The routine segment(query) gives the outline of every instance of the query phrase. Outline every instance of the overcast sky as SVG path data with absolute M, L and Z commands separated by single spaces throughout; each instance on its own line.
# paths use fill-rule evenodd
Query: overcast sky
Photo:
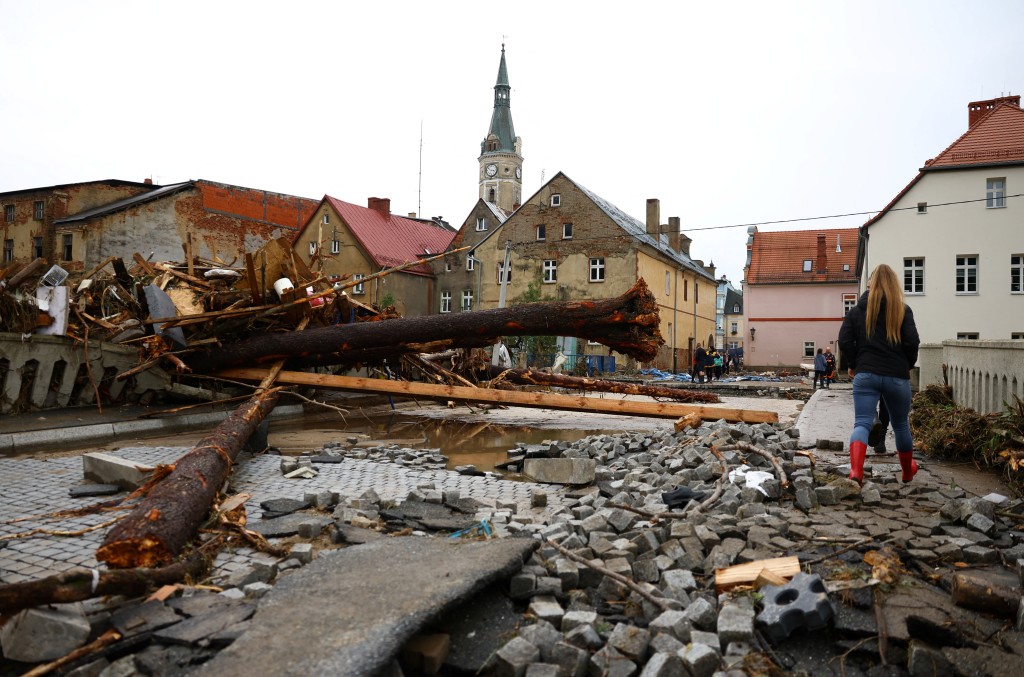
M 325 194 L 365 206 L 367 196 L 390 197 L 394 213 L 418 212 L 460 225 L 477 198 L 478 155 L 490 118 L 501 45 L 505 40 L 514 125 L 523 142 L 525 198 L 559 171 L 643 221 L 646 198 L 660 198 L 662 221 L 680 215 L 694 257 L 710 261 L 739 286 L 745 254 L 746 223 L 768 230 L 856 227 L 869 218 L 861 215 L 791 224 L 763 225 L 775 221 L 880 210 L 913 178 L 919 168 L 967 130 L 967 103 L 1024 90 L 1024 3 L 1016 0 L 873 0 L 813 2 L 382 2 L 224 1 L 124 2 L 0 0 L 0 191 L 110 178 L 165 183 L 203 179 L 318 199 Z

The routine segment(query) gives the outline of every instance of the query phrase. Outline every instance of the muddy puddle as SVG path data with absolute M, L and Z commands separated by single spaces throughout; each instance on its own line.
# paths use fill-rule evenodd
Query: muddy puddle
M 469 422 L 426 419 L 399 414 L 385 417 L 357 420 L 351 418 L 347 423 L 326 421 L 303 421 L 297 424 L 277 422 L 271 423 L 268 440 L 270 445 L 278 448 L 283 455 L 296 455 L 324 447 L 324 443 L 337 442 L 346 447 L 353 446 L 367 447 L 388 444 L 420 449 L 437 449 L 449 459 L 449 468 L 471 464 L 482 470 L 493 470 L 495 465 L 508 459 L 507 452 L 519 443 L 538 444 L 547 440 L 574 442 L 589 435 L 612 434 L 622 431 L 565 429 L 538 429 L 527 426 L 511 426 L 480 422 Z

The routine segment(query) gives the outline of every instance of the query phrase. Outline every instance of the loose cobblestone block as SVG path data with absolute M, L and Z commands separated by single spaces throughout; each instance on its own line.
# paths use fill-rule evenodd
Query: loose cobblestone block
M 929 646 L 918 640 L 911 640 L 908 650 L 907 670 L 912 677 L 932 677 L 936 675 L 954 674 L 953 667 L 941 651 Z
M 721 643 L 726 646 L 732 642 L 751 642 L 754 638 L 754 627 L 755 613 L 748 599 L 739 599 L 725 604 L 719 611 L 717 623 L 717 631 Z
M 682 661 L 678 654 L 674 652 L 660 652 L 654 654 L 644 667 L 639 677 L 687 677 Z
M 590 673 L 600 675 L 604 677 L 631 677 L 637 672 L 637 665 L 627 657 L 612 647 L 606 645 L 593 654 L 590 659 Z
M 0 646 L 6 659 L 32 663 L 54 660 L 64 656 L 85 643 L 90 633 L 90 625 L 85 616 L 82 605 L 75 603 L 28 609 L 14 615 L 0 630 Z
M 662 613 L 651 622 L 648 627 L 652 634 L 665 633 L 684 643 L 690 642 L 691 632 L 691 624 L 682 610 L 670 610 Z
M 546 661 L 550 660 L 555 645 L 564 639 L 562 633 L 558 630 L 556 626 L 546 620 L 542 619 L 535 623 L 524 627 L 520 631 L 520 636 L 538 648 L 540 652 L 541 660 Z
M 581 625 L 586 625 L 593 626 L 598 620 L 597 612 L 585 610 L 569 610 L 563 615 L 560 626 L 561 632 L 566 633 Z
M 996 527 L 996 523 L 991 519 L 980 513 L 973 513 L 965 522 L 966 525 L 971 528 L 986 534 L 991 534 Z
M 613 630 L 607 644 L 636 662 L 642 662 L 646 656 L 646 651 L 651 638 L 648 630 L 624 623 L 618 623 Z
M 500 677 L 524 677 L 529 665 L 540 660 L 540 652 L 538 648 L 526 640 L 520 637 L 515 637 L 497 651 L 495 662 L 495 676 Z
M 587 664 L 589 655 L 587 651 L 563 641 L 555 644 L 551 651 L 551 655 L 548 660 L 552 663 L 559 666 L 562 675 L 567 675 L 571 677 L 579 677 L 585 674 Z
M 561 624 L 565 611 L 553 596 L 542 596 L 534 597 L 528 608 L 528 612 L 540 619 L 557 626 Z
M 587 651 L 594 651 L 605 644 L 593 626 L 587 625 L 580 625 L 565 633 L 565 641 L 574 646 Z
M 297 559 L 302 564 L 309 564 L 313 558 L 312 544 L 308 543 L 297 543 L 292 545 L 289 553 L 290 557 Z
M 703 597 L 696 597 L 686 608 L 684 612 L 685 617 L 692 625 L 702 629 L 711 629 L 715 628 L 717 621 L 717 614 L 714 605 Z
M 721 661 L 720 652 L 705 644 L 698 644 L 694 643 L 684 648 L 679 654 L 685 668 L 691 677 L 710 677 L 717 671 Z

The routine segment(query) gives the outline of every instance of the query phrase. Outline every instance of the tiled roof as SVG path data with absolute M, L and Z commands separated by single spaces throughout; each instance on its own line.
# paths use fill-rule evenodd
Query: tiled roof
M 668 234 L 661 234 L 657 239 L 647 232 L 645 223 L 640 221 L 578 183 L 574 181 L 562 172 L 558 172 L 552 180 L 560 175 L 573 184 L 583 193 L 611 219 L 631 236 L 637 240 L 657 249 L 663 254 L 678 263 L 703 276 L 713 280 L 715 279 L 702 267 L 697 264 L 691 257 L 668 246 Z
M 1007 162 L 1024 162 L 1024 111 L 1018 106 L 1005 103 L 996 107 L 973 125 L 959 138 L 935 158 L 926 163 L 925 169 L 932 169 Z
M 855 267 L 858 241 L 858 228 L 844 228 L 843 229 L 765 232 L 758 231 L 754 233 L 749 268 L 746 273 L 747 284 L 837 283 L 857 282 Z M 826 273 L 817 273 L 818 234 L 825 234 Z M 803 272 L 804 261 L 809 259 L 812 263 L 810 272 Z M 836 252 L 837 238 L 842 252 Z
M 391 214 L 386 216 L 377 210 L 341 201 L 326 195 L 325 200 L 329 202 L 376 265 L 387 268 L 444 252 L 455 235 L 455 231 L 438 225 L 430 220 L 409 218 Z M 407 268 L 404 272 L 422 275 L 433 275 L 428 263 Z

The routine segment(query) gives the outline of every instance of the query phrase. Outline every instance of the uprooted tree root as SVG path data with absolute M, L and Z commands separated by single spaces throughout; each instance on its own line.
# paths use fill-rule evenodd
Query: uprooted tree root
M 970 461 L 980 468 L 995 468 L 1003 472 L 1011 488 L 1020 495 L 1024 490 L 1024 401 L 1015 396 L 1001 413 L 981 414 L 969 408 L 959 406 L 953 401 L 952 390 L 947 386 L 929 385 L 914 397 L 910 417 L 912 433 L 919 449 L 930 455 L 957 461 Z

